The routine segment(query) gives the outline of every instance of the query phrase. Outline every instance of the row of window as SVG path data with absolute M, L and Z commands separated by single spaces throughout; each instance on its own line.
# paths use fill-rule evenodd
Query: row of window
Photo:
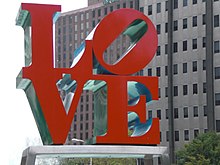
M 183 140 L 185 141 L 189 141 L 190 139 L 190 130 L 186 130 L 188 129 L 184 130 L 183 131 Z M 174 140 L 176 141 L 180 141 L 180 131 L 176 130 L 174 133 Z M 220 120 L 216 120 L 216 132 L 220 132 Z M 200 134 L 199 129 L 194 129 L 193 132 L 193 138 L 196 138 L 199 134 L 199 132 Z M 166 141 L 169 141 L 169 131 L 166 131 Z M 206 133 L 208 130 L 209 129 L 204 129 L 204 133 Z M 160 139 L 162 139 L 162 133 L 160 133 Z
M 220 79 L 220 67 L 215 67 L 214 70 L 215 71 L 214 74 L 215 79 Z M 193 61 L 192 64 L 192 72 L 197 72 L 198 70 L 198 63 L 197 61 Z M 188 63 L 182 63 L 182 73 L 187 73 L 188 71 Z M 175 75 L 179 73 L 178 68 L 178 64 L 174 64 L 173 67 L 173 74 Z M 161 75 L 161 67 L 156 67 L 156 75 L 154 76 L 160 77 Z M 152 68 L 148 68 L 147 71 L 147 75 L 149 76 L 153 76 L 152 72 Z M 206 70 L 206 62 L 207 61 L 203 60 L 203 70 Z M 165 66 L 165 76 L 169 75 L 168 74 L 168 66 Z
M 175 119 L 179 119 L 180 117 L 180 113 L 182 114 L 183 118 L 189 118 L 189 109 L 188 107 L 184 107 L 181 112 L 179 108 L 174 108 L 173 111 L 173 118 Z M 199 107 L 197 106 L 193 106 L 193 116 L 191 117 L 199 117 Z M 161 121 L 162 117 L 162 113 L 160 109 L 156 110 L 156 117 L 160 119 Z M 203 106 L 203 114 L 201 115 L 206 116 L 207 116 L 207 106 Z M 168 109 L 165 110 L 165 114 L 164 118 L 167 119 L 169 118 L 169 114 Z M 148 110 L 148 118 L 152 118 L 152 110 Z
M 213 24 L 215 28 L 220 26 L 220 20 L 219 15 L 214 15 L 214 24 Z M 175 20 L 173 23 L 173 31 L 178 31 L 180 25 L 179 24 L 180 20 Z M 198 25 L 198 16 L 193 16 L 192 19 L 192 27 L 197 27 Z M 182 29 L 187 29 L 188 27 L 188 18 L 184 18 L 183 20 L 182 18 Z M 157 34 L 161 34 L 161 24 L 159 24 L 156 26 L 157 32 Z M 202 24 L 205 25 L 206 23 L 206 16 L 204 13 L 202 16 Z M 165 26 L 165 33 L 169 32 L 168 31 L 168 24 L 166 21 Z
M 69 24 L 73 23 L 73 18 L 75 23 L 79 21 L 78 18 L 80 18 L 80 21 L 84 21 L 82 20 L 87 19 L 88 21 L 89 17 L 90 14 L 88 10 L 86 13 L 82 13 L 79 15 L 75 14 L 77 15 L 70 15 L 69 17 L 63 16 L 65 17 L 61 17 L 58 19 L 58 25 L 61 25 L 61 18 L 62 18 L 62 24 L 64 24 L 64 26 L 67 22 L 67 18 L 68 18 Z M 92 17 L 95 18 L 97 14 L 97 17 L 100 17 L 101 15 L 101 11 L 102 13 L 101 9 L 97 9 L 99 10 L 92 10 Z M 113 10 L 113 6 L 109 6 L 109 9 L 106 6 L 103 10 L 103 14 L 106 15 L 107 15 L 108 11 L 108 9 L 111 13 Z M 131 8 L 135 7 L 134 6 L 133 1 L 130 1 L 129 7 L 126 3 L 123 3 L 122 6 L 124 8 L 130 7 Z M 116 8 L 119 9 L 121 8 L 121 5 L 119 4 L 117 4 Z
M 182 87 L 183 91 L 182 89 L 183 94 L 182 92 L 183 96 L 189 95 L 188 94 L 190 93 L 187 91 L 191 91 L 191 90 L 188 89 L 188 86 L 190 85 L 182 85 Z M 194 83 L 196 84 L 192 84 L 192 92 L 193 96 L 194 95 L 199 93 L 198 86 L 198 84 Z M 174 96 L 178 96 L 179 94 L 178 90 L 180 86 L 174 86 Z M 206 83 L 203 83 L 203 93 L 206 93 L 207 91 Z M 165 87 L 165 93 L 164 97 L 168 97 L 168 87 Z M 159 98 L 161 98 L 161 88 L 159 88 Z
M 189 87 L 188 89 L 189 85 L 182 85 L 182 92 L 183 96 L 184 96 L 188 95 L 190 90 L 189 91 Z M 198 88 L 199 90 L 198 84 L 194 83 L 196 84 L 192 84 L 192 93 L 193 95 L 197 95 L 199 92 Z M 179 90 L 180 86 L 174 86 L 173 89 L 173 95 L 174 97 L 179 96 Z M 164 96 L 161 96 L 161 88 L 159 88 L 159 98 L 166 97 L 164 98 L 168 97 L 168 87 L 165 87 L 165 91 Z M 202 91 L 203 93 L 207 93 L 207 86 L 205 82 L 204 81 Z M 219 106 L 220 104 L 219 102 L 220 98 L 218 98 L 218 94 L 216 94 L 216 98 L 215 103 L 216 106 Z
M 185 141 L 189 141 L 190 139 L 190 130 L 183 130 L 183 140 Z M 176 141 L 180 141 L 180 131 L 176 130 L 174 133 L 174 140 Z M 193 132 L 193 137 L 196 138 L 199 134 L 199 129 L 194 129 Z M 169 139 L 169 131 L 166 131 L 166 140 L 168 143 Z M 162 133 L 160 133 L 160 139 L 162 139 Z M 208 131 L 206 130 L 208 129 L 204 130 L 204 132 Z
M 220 41 L 214 41 L 213 47 L 214 51 L 214 53 L 220 53 Z M 189 40 L 185 40 L 183 41 L 182 42 L 182 51 L 185 52 L 185 51 L 189 50 Z M 192 39 L 191 48 L 193 50 L 199 49 L 198 48 L 198 39 L 196 38 L 194 39 Z M 180 48 L 179 49 L 180 42 L 174 42 L 173 45 L 173 53 L 177 53 L 178 52 Z M 162 51 L 162 46 L 159 45 L 157 49 L 156 55 L 159 56 L 162 54 L 163 54 Z M 203 37 L 202 40 L 203 40 L 202 43 L 202 47 L 205 48 L 206 46 L 206 37 Z M 165 44 L 164 47 L 164 54 L 168 54 L 168 44 Z
M 192 2 L 192 5 L 194 5 L 198 3 L 198 1 L 196 0 L 191 0 L 193 1 L 189 0 L 182 0 L 182 6 L 185 7 L 189 5 L 189 2 Z M 174 0 L 173 3 L 173 7 L 174 9 L 178 9 L 179 5 L 179 1 L 181 0 Z M 161 13 L 161 2 L 160 2 L 156 4 L 156 11 L 157 13 Z M 148 15 L 152 15 L 153 13 L 153 7 L 154 6 L 150 5 L 148 7 Z M 168 11 L 168 1 L 165 1 L 165 11 Z M 202 0 L 202 2 L 205 2 L 205 0 Z M 213 0 L 216 1 L 220 1 L 218 0 Z
M 180 113 L 181 111 L 182 113 L 183 118 L 189 118 L 189 109 L 188 107 L 184 107 L 182 110 L 182 111 L 179 110 L 179 108 L 174 108 L 173 111 L 173 115 L 174 119 L 178 119 L 180 117 Z M 199 107 L 197 106 L 193 106 L 193 117 L 199 117 Z M 220 105 L 220 93 L 216 93 L 215 96 L 215 105 L 218 106 Z M 162 113 L 160 109 L 156 110 L 156 117 L 160 119 L 161 121 L 162 117 Z M 207 116 L 207 106 L 203 106 L 203 116 Z M 148 110 L 148 118 L 152 118 L 153 116 L 152 110 Z M 165 119 L 168 119 L 169 117 L 169 113 L 167 108 L 165 111 Z
M 84 114 L 86 115 L 82 114 L 79 114 L 80 118 L 79 122 L 80 121 L 83 121 L 84 120 L 88 121 L 89 119 L 89 113 Z M 77 114 L 75 114 L 74 119 L 75 123 L 77 120 Z M 92 120 L 94 120 L 94 113 L 92 113 Z

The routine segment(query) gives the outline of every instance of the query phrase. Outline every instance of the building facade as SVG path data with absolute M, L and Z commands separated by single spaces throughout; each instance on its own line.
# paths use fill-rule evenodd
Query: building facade
M 147 117 L 156 117 L 160 118 L 161 145 L 168 146 L 170 151 L 172 162 L 174 162 L 174 152 L 193 139 L 200 133 L 203 133 L 209 130 L 215 130 L 220 133 L 220 17 L 220 0 L 191 0 L 155 0 L 123 0 L 105 5 L 99 0 L 88 0 L 89 7 L 61 14 L 56 23 L 56 54 L 55 59 L 56 63 L 56 67 L 69 67 L 73 59 L 73 52 L 81 43 L 89 33 L 103 17 L 114 10 L 121 8 L 133 8 L 142 12 L 148 16 L 156 26 L 159 42 L 157 52 L 153 60 L 144 69 L 143 74 L 147 76 L 159 76 L 159 100 L 147 107 Z M 73 138 L 86 139 L 92 137 L 93 121 L 93 95 L 89 92 L 83 92 L 73 124 L 67 141 Z M 128 40 L 121 37 L 106 52 L 106 62 L 113 63 L 118 59 L 129 43 Z M 114 57 L 109 55 L 114 53 Z
M 117 9 L 122 8 L 130 8 L 139 9 L 139 0 L 134 0 L 130 1 L 122 0 L 122 1 L 115 3 L 103 5 L 103 2 L 95 1 L 89 1 L 90 6 L 85 8 L 65 13 L 62 13 L 58 20 L 56 21 L 55 36 L 55 42 L 56 46 L 55 51 L 55 67 L 60 67 L 67 68 L 71 66 L 73 59 L 73 52 L 82 44 L 86 37 L 100 21 L 104 16 Z M 92 92 L 88 91 L 84 91 L 81 96 L 81 99 L 78 105 L 77 111 L 67 140 L 67 144 L 72 144 L 74 143 L 70 140 L 74 138 L 84 140 L 92 137 L 93 133 L 94 124 L 93 103 L 94 97 Z M 112 64 L 119 59 L 121 54 L 125 51 L 129 44 L 128 37 L 124 36 L 120 36 L 115 41 L 105 52 L 105 61 Z M 113 57 L 112 54 L 116 54 Z

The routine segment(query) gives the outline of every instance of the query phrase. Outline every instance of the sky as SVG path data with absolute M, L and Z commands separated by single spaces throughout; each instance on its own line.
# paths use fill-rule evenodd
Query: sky
M 24 65 L 24 40 L 23 29 L 20 27 L 15 25 L 15 20 L 21 3 L 34 3 L 51 4 L 55 4 L 62 5 L 62 12 L 69 11 L 87 6 L 87 0 L 19 0 L 13 1 L 11 0 L 2 1 L 1 5 L 0 14 L 0 19 L 1 23 L 0 28 L 0 77 L 1 75 L 0 82 L 0 108 L 0 150 L 0 164 L 5 165 L 16 165 L 20 164 L 21 157 L 22 155 L 22 151 L 30 145 L 42 145 L 40 138 L 32 113 L 24 92 L 20 89 L 16 89 L 16 78 L 19 72 Z

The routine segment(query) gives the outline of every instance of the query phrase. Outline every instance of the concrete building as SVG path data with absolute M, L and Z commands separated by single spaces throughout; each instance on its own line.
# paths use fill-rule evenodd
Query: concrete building
M 168 146 L 170 151 L 171 161 L 174 162 L 174 152 L 193 139 L 200 133 L 203 133 L 209 130 L 215 130 L 220 133 L 220 17 L 220 0 L 191 0 L 167 0 L 121 0 L 118 2 L 110 3 L 104 6 L 102 0 L 88 0 L 89 7 L 65 13 L 63 13 L 56 23 L 56 67 L 69 67 L 73 59 L 73 51 L 77 48 L 87 35 L 103 17 L 112 11 L 121 8 L 133 8 L 139 10 L 147 15 L 155 25 L 157 29 L 159 41 L 157 53 L 154 58 L 143 71 L 144 75 L 151 76 L 159 76 L 159 91 L 160 97 L 156 104 L 152 104 L 147 107 L 148 117 L 160 117 L 161 145 Z M 73 123 L 72 129 L 69 135 L 69 140 L 72 138 L 86 139 L 92 136 L 93 116 L 92 93 L 88 94 L 84 92 L 76 114 L 77 118 Z M 119 38 L 119 47 L 113 44 L 112 48 L 106 52 L 107 62 L 112 63 L 118 59 L 121 53 L 126 47 L 126 43 L 124 46 Z M 114 57 L 107 55 L 114 53 L 119 55 Z
M 116 3 L 108 4 L 103 7 L 103 2 L 95 1 L 89 1 L 90 6 L 85 8 L 65 13 L 62 13 L 56 23 L 55 34 L 56 38 L 55 39 L 56 48 L 55 49 L 55 67 L 70 67 L 72 63 L 73 59 L 73 53 L 76 48 L 78 48 L 85 39 L 85 38 L 100 21 L 106 15 L 114 10 L 121 8 L 130 8 L 139 9 L 139 0 L 135 0 L 129 1 L 123 0 Z M 92 132 L 94 125 L 93 118 L 94 120 L 93 109 L 93 95 L 91 91 L 86 91 L 82 93 L 80 102 L 79 102 L 77 111 L 67 140 L 67 144 L 72 144 L 71 140 L 72 138 L 81 139 L 85 140 L 92 137 Z M 112 46 L 107 49 L 105 53 L 105 60 L 109 63 L 114 63 L 126 49 L 129 44 L 129 40 L 128 40 L 122 36 L 117 39 L 117 42 L 113 43 Z M 116 54 L 116 56 L 110 56 L 110 54 Z M 116 46 L 121 45 L 123 46 Z

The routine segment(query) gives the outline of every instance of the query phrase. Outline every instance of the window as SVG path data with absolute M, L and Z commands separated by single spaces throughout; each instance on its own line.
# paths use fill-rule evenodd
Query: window
M 89 12 L 87 12 L 86 15 L 86 19 L 89 19 Z
M 144 7 L 140 7 L 139 11 L 143 13 L 144 13 Z
M 199 134 L 199 130 L 197 129 L 195 129 L 194 132 L 194 138 L 196 138 Z
M 93 10 L 92 13 L 93 19 L 95 16 L 95 10 Z
M 218 41 L 214 41 L 214 53 L 220 53 L 220 42 Z
M 169 141 L 169 131 L 166 131 L 166 141 Z
M 203 106 L 204 116 L 207 116 L 207 106 Z
M 184 118 L 188 118 L 188 107 L 185 107 L 183 108 Z
M 157 3 L 157 13 L 160 13 L 161 11 L 161 3 Z
M 130 8 L 133 8 L 133 1 L 130 1 Z
M 160 132 L 160 143 L 162 140 L 162 132 Z
M 218 106 L 220 105 L 220 93 L 216 93 L 215 96 L 215 105 Z
M 178 0 L 174 0 L 174 9 L 177 9 L 178 7 Z
M 178 86 L 174 86 L 174 96 L 178 96 Z
M 203 84 L 203 93 L 206 93 L 207 91 L 207 86 L 205 81 Z
M 107 7 L 105 7 L 104 10 L 104 14 L 107 15 Z
M 178 108 L 174 108 L 174 119 L 177 119 L 179 117 L 178 112 Z
M 168 44 L 165 44 L 165 54 L 168 54 Z
M 174 67 L 173 75 L 174 74 L 178 74 L 178 65 L 176 64 L 174 64 L 173 68 Z
M 198 106 L 194 106 L 193 109 L 193 113 L 194 117 L 198 117 Z
M 83 104 L 81 104 L 80 106 L 80 110 L 82 113 L 83 109 Z
M 206 70 L 206 60 L 203 60 L 203 70 Z
M 219 15 L 215 15 L 214 18 L 214 27 L 219 27 Z
M 183 95 L 187 95 L 188 93 L 188 86 L 187 85 L 183 85 Z
M 113 6 L 110 6 L 110 12 L 114 11 L 113 10 Z
M 148 117 L 149 119 L 152 118 L 152 111 L 150 109 L 148 112 Z
M 193 0 L 193 4 L 197 4 L 197 0 Z
M 126 8 L 126 3 L 123 3 L 123 8 Z
M 148 15 L 152 15 L 152 5 L 149 5 L 148 8 Z
M 183 73 L 187 73 L 187 63 L 183 63 Z
M 168 97 L 168 87 L 165 87 L 165 97 Z
M 192 66 L 192 71 L 195 72 L 197 71 L 197 61 L 193 61 Z
M 220 132 L 220 120 L 216 120 L 216 132 Z
M 183 29 L 187 29 L 187 18 L 184 18 L 183 21 Z
M 88 130 L 88 126 L 89 127 L 87 122 L 86 125 L 86 130 Z
M 95 20 L 93 20 L 92 23 L 92 24 L 93 29 L 96 25 Z
M 168 66 L 165 66 L 165 76 L 169 75 L 168 74 Z
M 160 77 L 161 73 L 160 75 L 160 67 L 157 67 L 156 70 L 156 76 L 159 77 Z
M 84 23 L 81 23 L 81 27 L 80 27 L 82 31 L 84 28 Z
M 188 5 L 188 0 L 183 0 L 183 7 L 184 7 Z
M 174 43 L 173 44 L 173 51 L 174 53 L 178 52 L 178 43 L 176 42 Z
M 170 118 L 167 116 L 169 116 L 168 111 L 168 109 L 165 110 L 166 118 L 166 119 Z
M 193 94 L 198 94 L 198 85 L 197 84 L 193 84 Z
M 98 9 L 98 17 L 101 16 L 101 9 Z
M 157 110 L 157 118 L 161 119 L 161 110 Z
M 195 27 L 197 26 L 197 16 L 193 16 L 192 19 L 192 26 Z
M 187 51 L 187 40 L 186 40 L 184 41 L 183 42 L 183 51 Z
M 206 47 L 206 37 L 203 37 L 203 48 Z
M 168 31 L 168 23 L 165 23 L 165 33 L 169 32 Z
M 86 111 L 90 110 L 89 109 L 89 104 L 86 104 Z
M 174 31 L 177 31 L 178 29 L 178 20 L 175 20 L 174 23 Z
M 168 1 L 166 1 L 165 4 L 165 11 L 168 11 Z
M 160 46 L 158 46 L 156 55 L 159 56 L 160 56 L 161 52 Z
M 160 34 L 161 32 L 161 25 L 160 24 L 156 26 L 157 28 L 157 34 Z
M 215 79 L 220 79 L 220 67 L 215 67 Z
M 158 88 L 158 98 L 161 98 L 161 90 L 162 89 Z
M 192 42 L 192 49 L 197 49 L 197 39 L 193 39 Z
M 189 141 L 189 130 L 184 130 L 184 139 L 185 141 Z
M 148 76 L 152 76 L 152 69 L 150 67 L 148 70 Z
M 175 141 L 179 141 L 179 131 L 175 131 Z
M 205 25 L 206 23 L 206 14 L 203 14 L 202 17 L 202 24 Z
M 86 102 L 90 101 L 89 100 L 89 96 L 87 94 L 86 96 Z

